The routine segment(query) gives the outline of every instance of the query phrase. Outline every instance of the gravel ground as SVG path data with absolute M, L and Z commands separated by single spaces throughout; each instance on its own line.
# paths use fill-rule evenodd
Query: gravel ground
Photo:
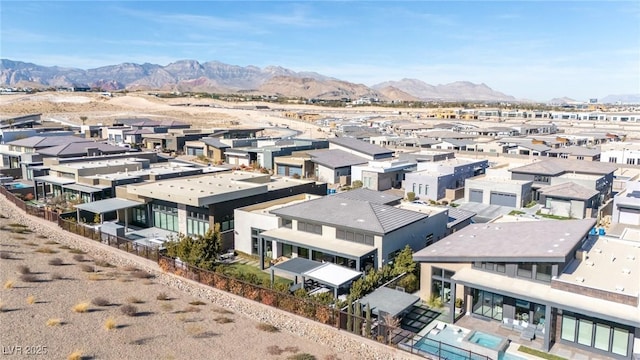
M 0 222 L 0 250 L 14 259 L 0 259 L 0 281 L 14 280 L 13 288 L 0 290 L 0 341 L 4 355 L 17 351 L 11 346 L 21 346 L 21 357 L 29 357 L 25 349 L 38 350 L 37 346 L 47 346 L 46 358 L 63 358 L 78 348 L 91 359 L 285 359 L 295 353 L 309 353 L 320 359 L 419 359 L 412 355 L 294 315 L 163 272 L 156 263 L 64 231 L 49 221 L 26 215 L 0 195 Z M 89 302 L 97 297 L 103 297 L 112 302 L 110 306 L 91 306 L 88 313 L 74 313 L 70 308 L 81 302 Z M 143 302 L 135 305 L 138 309 L 138 316 L 130 317 L 123 314 L 120 308 L 130 302 L 133 296 Z M 21 265 L 28 266 L 39 282 L 23 282 L 17 268 Z M 34 233 L 24 234 L 12 233 L 10 224 L 24 224 Z M 278 332 L 268 333 L 255 328 L 260 322 L 278 327 Z M 87 261 L 79 262 L 65 246 L 82 250 Z M 132 267 L 148 272 L 153 279 L 142 279 L 133 275 Z M 119 327 L 108 331 L 103 327 L 108 318 L 113 318 Z M 46 321 L 61 318 L 62 326 L 47 327 Z M 98 272 L 88 273 L 81 270 L 82 265 L 93 266 Z M 54 258 L 60 258 L 65 265 L 53 266 L 48 263 Z M 53 254 L 36 252 L 42 246 L 58 252 Z M 96 260 L 110 263 L 112 267 L 95 266 Z M 170 300 L 157 300 L 159 293 L 166 293 Z M 189 305 L 195 300 L 203 301 L 205 305 Z M 35 297 L 35 303 L 27 304 L 30 295 Z M 65 279 L 51 279 L 54 273 Z M 228 318 L 233 321 L 225 324 L 223 318 Z

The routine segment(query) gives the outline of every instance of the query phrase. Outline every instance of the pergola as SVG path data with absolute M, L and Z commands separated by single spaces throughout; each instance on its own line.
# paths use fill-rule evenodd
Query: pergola
M 394 317 L 396 317 L 404 312 L 416 303 L 420 301 L 420 297 L 405 292 L 385 287 L 381 287 L 360 299 L 360 303 L 363 305 L 369 304 L 372 314 L 378 316 L 382 313 L 387 313 Z
M 329 287 L 333 288 L 335 297 L 338 297 L 338 289 L 362 276 L 362 273 L 355 270 L 331 263 L 324 263 L 300 257 L 296 257 L 287 261 L 271 266 L 271 284 L 273 285 L 274 281 L 275 271 L 281 271 L 295 276 L 294 284 L 298 284 L 298 276 L 302 277 L 302 285 L 308 279 L 314 280 Z
M 101 224 L 103 222 L 105 213 L 121 210 L 125 209 L 124 223 L 125 221 L 125 232 L 128 226 L 128 209 L 145 204 L 140 202 L 118 198 L 111 198 L 109 199 L 101 200 L 92 202 L 75 205 L 77 216 L 77 221 L 80 222 L 80 210 L 89 212 L 100 215 Z

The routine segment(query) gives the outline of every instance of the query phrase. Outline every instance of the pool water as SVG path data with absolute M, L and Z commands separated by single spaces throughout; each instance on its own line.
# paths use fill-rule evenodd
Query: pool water
M 526 360 L 525 358 L 517 356 L 512 354 L 501 352 L 499 354 L 498 360 Z
M 476 331 L 469 337 L 468 341 L 490 349 L 497 350 L 499 346 L 503 339 L 499 337 L 481 332 L 480 331 Z
M 13 188 L 18 189 L 31 187 L 31 186 L 21 183 L 14 183 L 12 184 L 11 184 Z

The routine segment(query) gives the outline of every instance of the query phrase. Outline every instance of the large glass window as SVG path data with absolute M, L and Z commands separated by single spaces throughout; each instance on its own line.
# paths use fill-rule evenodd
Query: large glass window
M 562 322 L 561 339 L 573 342 L 575 341 L 576 319 L 575 317 L 565 314 L 564 314 L 562 318 Z
M 578 334 L 578 343 L 584 345 L 591 346 L 592 335 L 593 331 L 593 322 L 584 319 L 580 319 L 579 323 Z
M 530 315 L 530 302 L 518 299 L 516 299 L 516 310 L 515 308 L 516 319 L 521 320 L 526 322 L 530 322 L 529 313 Z
M 259 245 L 259 234 L 264 230 L 255 228 L 251 228 L 252 253 L 254 255 L 258 255 L 259 251 L 258 247 Z
M 596 327 L 595 339 L 594 343 L 594 347 L 601 350 L 608 351 L 611 334 L 611 328 L 603 324 L 597 324 Z
M 619 355 L 627 356 L 629 336 L 629 332 L 623 329 L 618 328 L 614 328 L 613 331 L 612 352 Z
M 536 267 L 536 279 L 542 281 L 549 282 L 551 281 L 552 271 L 552 264 L 546 263 L 538 263 Z
M 187 235 L 204 235 L 209 229 L 209 224 L 208 215 L 200 213 L 192 212 L 188 212 L 187 217 Z
M 473 294 L 473 307 L 472 309 L 473 313 L 479 315 L 501 321 L 503 317 L 502 313 L 503 309 L 503 305 L 504 299 L 502 295 L 480 290 L 474 289 Z
M 624 356 L 628 356 L 629 338 L 629 330 L 612 325 L 609 323 L 599 322 L 596 318 L 580 317 L 573 313 L 565 311 L 562 317 L 562 325 L 561 338 L 564 340 L 618 355 Z
M 517 272 L 517 276 L 527 278 L 531 278 L 532 276 L 533 263 L 519 263 L 518 265 Z
M 153 203 L 152 208 L 154 222 L 154 226 L 167 230 L 177 232 L 179 231 L 178 223 L 178 219 L 177 208 L 170 207 L 162 205 L 154 204 Z

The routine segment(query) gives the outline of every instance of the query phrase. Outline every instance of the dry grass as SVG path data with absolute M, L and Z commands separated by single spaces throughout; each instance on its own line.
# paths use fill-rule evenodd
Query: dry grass
M 212 311 L 216 313 L 223 314 L 233 314 L 233 312 L 227 309 L 219 307 L 215 307 L 211 309 L 213 310 Z
M 33 242 L 26 242 L 23 244 L 34 247 L 38 246 L 38 244 Z M 22 237 L 14 237 L 14 239 L 20 240 L 24 240 L 26 238 Z M 21 239 L 18 238 L 23 238 Z
M 47 320 L 46 325 L 52 327 L 56 326 L 60 326 L 62 323 L 61 319 L 57 318 L 51 318 Z
M 86 252 L 76 248 L 70 248 L 69 250 L 69 254 L 70 253 L 78 255 L 82 255 L 87 253 Z M 75 260 L 75 255 L 74 258 Z
M 150 285 L 154 284 L 152 280 L 148 279 L 143 280 L 143 285 Z
M 62 245 L 58 248 L 64 250 L 70 250 L 71 248 L 70 246 L 66 245 Z
M 134 296 L 126 298 L 126 302 L 132 304 L 139 304 L 144 303 L 144 301 L 136 297 L 132 297 Z
M 49 241 L 44 242 L 44 244 L 49 245 L 55 245 L 59 244 L 58 242 L 51 240 L 47 240 Z M 46 240 L 46 236 L 44 237 L 42 237 L 38 236 L 38 238 L 45 238 Z
M 21 265 L 17 267 L 17 269 L 18 273 L 23 274 L 30 274 L 31 272 L 30 268 L 28 266 L 24 265 Z
M 5 311 L 5 307 L 4 303 L 0 302 L 0 313 L 1 313 Z
M 259 330 L 272 333 L 277 332 L 280 330 L 276 327 L 270 324 L 264 323 L 260 323 L 256 325 L 256 328 Z
M 188 303 L 191 305 L 197 306 L 206 305 L 206 303 L 202 301 L 198 300 L 195 300 Z
M 80 350 L 76 350 L 67 356 L 67 360 L 82 360 L 83 352 Z
M 189 306 L 184 309 L 181 311 L 188 313 L 196 312 L 200 312 L 201 310 L 198 308 L 194 306 Z
M 298 354 L 291 355 L 285 359 L 289 360 L 315 360 L 317 359 L 314 355 L 306 353 L 302 353 Z
M 7 280 L 4 284 L 4 289 L 9 289 L 13 288 L 14 285 L 14 281 L 11 280 Z
M 108 267 L 106 268 L 114 267 L 113 265 L 106 261 L 97 259 L 94 262 L 95 265 L 101 267 Z
M 124 305 L 120 307 L 120 311 L 125 315 L 130 316 L 132 317 L 137 315 L 137 307 L 136 307 L 133 305 L 127 304 L 129 305 Z
M 54 254 L 59 252 L 49 247 L 39 247 L 39 248 L 35 250 L 35 252 L 49 254 Z
M 228 317 L 221 316 L 219 317 L 214 318 L 214 321 L 219 324 L 233 323 L 234 321 L 234 320 Z
M 289 353 L 295 354 L 299 352 L 300 351 L 298 347 L 294 346 L 288 346 L 284 348 L 280 348 L 280 347 L 276 345 L 272 345 L 268 347 L 267 348 L 267 353 L 271 355 L 280 355 L 286 352 L 291 352 Z
M 107 279 L 100 274 L 96 273 L 93 273 L 88 275 L 88 280 L 92 281 L 96 281 L 105 280 Z
M 54 272 L 50 274 L 51 280 L 60 280 L 64 279 L 64 276 L 61 274 L 57 272 Z
M 204 331 L 204 327 L 199 325 L 190 325 L 186 327 L 186 330 L 188 334 L 193 336 L 198 334 Z
M 90 305 L 90 303 L 88 302 L 82 302 L 77 304 L 72 307 L 72 311 L 78 313 L 84 313 L 88 312 Z
M 138 271 L 139 270 L 136 266 L 132 265 L 128 265 L 121 268 L 125 271 L 132 272 L 134 271 Z
M 104 326 L 106 330 L 111 330 L 117 328 L 117 324 L 115 320 L 115 319 L 111 318 L 106 319 Z
M 163 303 L 165 304 L 161 304 L 160 307 L 163 311 L 167 312 L 171 312 L 173 309 L 174 308 L 172 304 L 168 303 Z
M 48 261 L 48 263 L 49 265 L 54 266 L 60 266 L 64 265 L 64 261 L 60 258 L 53 258 Z
M 170 299 L 168 295 L 166 293 L 162 292 L 156 296 L 156 299 L 162 301 L 166 301 Z
M 31 295 L 29 295 L 26 299 L 27 304 L 31 305 L 35 303 L 36 301 L 36 300 L 35 296 Z

